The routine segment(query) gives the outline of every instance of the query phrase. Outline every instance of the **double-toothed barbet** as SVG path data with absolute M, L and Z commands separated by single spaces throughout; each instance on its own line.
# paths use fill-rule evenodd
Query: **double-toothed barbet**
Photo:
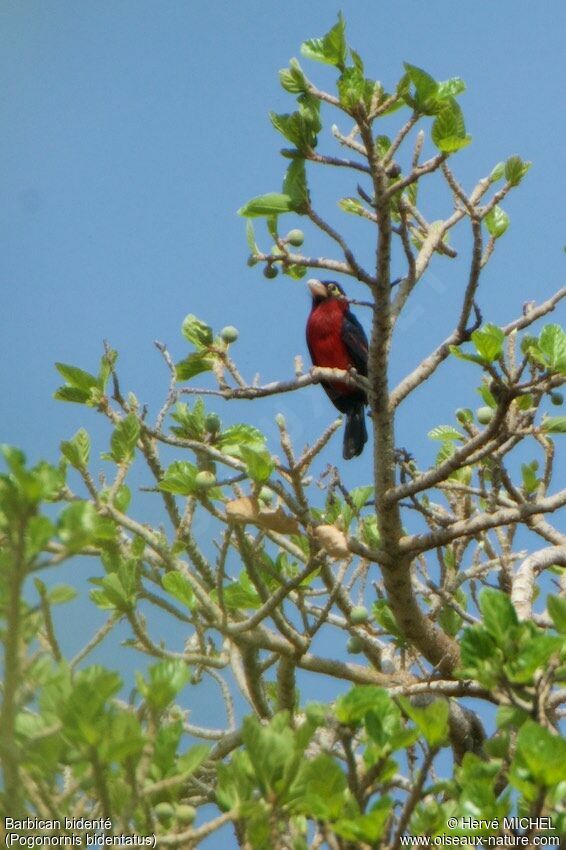
M 306 338 L 313 365 L 346 370 L 354 367 L 361 376 L 368 376 L 368 342 L 364 329 L 349 307 L 349 303 L 341 286 L 337 282 L 309 279 L 308 285 L 312 295 L 312 306 L 306 328 Z M 338 410 L 346 416 L 343 446 L 343 457 L 347 460 L 360 455 L 367 440 L 365 419 L 366 393 L 360 388 L 339 381 L 321 382 L 327 394 Z

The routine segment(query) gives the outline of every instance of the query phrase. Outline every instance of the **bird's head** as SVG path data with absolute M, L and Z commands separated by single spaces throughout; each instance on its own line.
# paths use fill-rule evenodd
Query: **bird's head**
M 343 289 L 337 282 L 331 281 L 322 281 L 313 278 L 308 280 L 307 284 L 310 290 L 313 300 L 313 304 L 318 304 L 329 299 L 335 299 L 342 300 L 346 299 L 346 295 Z

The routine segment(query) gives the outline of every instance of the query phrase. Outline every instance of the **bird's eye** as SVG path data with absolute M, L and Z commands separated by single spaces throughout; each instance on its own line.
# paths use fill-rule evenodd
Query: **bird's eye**
M 339 293 L 338 287 L 334 284 L 329 284 L 328 289 L 329 293 L 332 295 L 338 295 Z

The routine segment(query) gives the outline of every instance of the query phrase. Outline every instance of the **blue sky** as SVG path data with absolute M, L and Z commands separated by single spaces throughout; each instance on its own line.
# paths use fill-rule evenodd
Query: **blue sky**
M 3 131 L 0 139 L 1 207 L 1 273 L 4 295 L 0 381 L 3 398 L 0 439 L 23 446 L 32 457 L 55 455 L 59 441 L 83 424 L 105 444 L 106 432 L 93 413 L 51 399 L 58 380 L 52 364 L 58 360 L 94 369 L 105 337 L 120 351 L 123 385 L 154 406 L 160 401 L 167 375 L 151 342 L 164 339 L 177 359 L 186 351 L 178 330 L 185 314 L 192 311 L 217 327 L 237 324 L 242 335 L 234 351 L 245 374 L 270 379 L 290 375 L 295 353 L 306 355 L 303 330 L 309 303 L 303 285 L 282 277 L 271 283 L 245 264 L 247 250 L 237 208 L 252 195 L 279 189 L 286 162 L 277 154 L 282 141 L 267 119 L 268 110 L 293 110 L 293 99 L 279 88 L 277 74 L 306 38 L 324 33 L 334 23 L 337 8 L 325 2 L 175 2 L 63 3 L 5 2 L 0 10 Z M 508 154 L 518 153 L 535 163 L 527 179 L 506 205 L 513 221 L 484 277 L 481 300 L 486 319 L 505 322 L 517 315 L 524 300 L 547 296 L 563 280 L 565 231 L 562 212 L 565 69 L 562 55 L 566 10 L 558 1 L 545 6 L 545 14 L 529 15 L 514 3 L 381 2 L 344 2 L 350 43 L 364 55 L 368 73 L 391 86 L 399 77 L 403 59 L 426 68 L 439 79 L 460 75 L 469 87 L 461 99 L 473 144 L 455 160 L 455 169 L 466 188 Z M 400 377 L 448 330 L 447 321 L 456 304 L 464 267 L 438 258 L 410 305 L 396 348 L 395 374 Z M 365 251 L 370 230 L 336 210 L 335 199 L 356 190 L 341 174 L 336 186 L 314 174 L 321 209 Z M 310 439 L 334 414 L 316 387 L 300 398 L 284 398 L 283 408 L 302 419 L 305 402 L 310 412 L 301 439 Z M 437 382 L 434 401 L 416 428 L 413 415 L 400 423 L 402 441 L 413 443 L 453 405 L 453 388 Z M 330 84 L 332 71 L 304 60 L 313 79 Z M 323 253 L 329 246 L 307 229 L 307 250 Z M 273 400 L 256 409 L 270 422 L 277 405 Z M 364 472 L 364 461 L 352 462 L 357 477 Z M 465 236 L 454 235 L 455 247 L 465 246 Z M 328 127 L 320 148 L 331 141 Z M 242 415 L 257 416 L 248 404 Z M 224 414 L 240 419 L 242 411 Z M 457 402 L 476 404 L 474 397 Z
M 307 355 L 303 332 L 310 303 L 304 285 L 282 277 L 267 282 L 258 269 L 247 268 L 244 224 L 235 211 L 252 196 L 279 189 L 287 162 L 278 155 L 281 139 L 268 121 L 268 110 L 292 111 L 294 100 L 279 87 L 277 74 L 306 38 L 323 34 L 334 22 L 339 7 L 324 1 L 160 2 L 133 0 L 91 2 L 5 0 L 0 9 L 3 132 L 0 136 L 0 271 L 3 294 L 0 343 L 1 441 L 21 445 L 32 459 L 57 457 L 59 443 L 84 425 L 101 451 L 107 447 L 110 432 L 92 411 L 52 400 L 59 382 L 53 364 L 59 360 L 95 370 L 105 338 L 119 351 L 123 390 L 132 389 L 155 414 L 166 392 L 167 373 L 152 340 L 165 340 L 177 360 L 187 352 L 179 330 L 185 314 L 193 312 L 217 328 L 233 323 L 241 332 L 233 352 L 244 375 L 251 379 L 258 370 L 265 381 L 292 376 L 294 355 Z M 511 153 L 533 161 L 532 171 L 506 205 L 512 223 L 484 275 L 480 298 L 485 319 L 503 324 L 519 315 L 524 300 L 547 298 L 564 280 L 564 139 L 566 135 L 564 41 L 566 6 L 556 0 L 539 9 L 507 0 L 494 3 L 343 0 L 349 41 L 365 58 L 367 73 L 391 87 L 399 78 L 404 60 L 425 68 L 438 79 L 461 75 L 468 87 L 461 100 L 473 144 L 454 160 L 454 171 L 467 189 Z M 398 380 L 451 331 L 466 266 L 438 257 L 409 305 L 395 344 L 393 371 Z M 427 392 L 418 393 L 399 418 L 398 441 L 430 462 L 437 447 L 425 440 L 428 429 L 449 419 L 454 407 L 481 404 L 473 389 L 477 374 L 466 364 L 449 364 Z M 283 409 L 299 444 L 316 437 L 335 415 L 321 388 L 312 387 L 299 396 L 242 405 L 212 404 L 227 422 L 248 419 L 274 435 L 273 417 Z M 323 212 L 352 239 L 361 256 L 370 251 L 370 229 L 338 211 L 335 201 L 356 188 L 344 174 L 334 176 L 313 174 L 313 196 Z M 349 485 L 368 482 L 371 468 L 368 452 L 343 471 Z M 446 194 L 431 185 L 427 209 L 447 216 Z M 332 71 L 303 60 L 311 79 L 330 86 Z M 308 253 L 325 254 L 329 245 L 306 227 Z M 341 457 L 339 436 L 324 457 L 334 462 Z M 467 238 L 457 232 L 452 242 L 466 258 Z M 332 145 L 328 126 L 321 136 L 321 150 Z M 352 296 L 365 297 L 360 285 L 346 284 Z M 290 217 L 289 228 L 303 223 Z

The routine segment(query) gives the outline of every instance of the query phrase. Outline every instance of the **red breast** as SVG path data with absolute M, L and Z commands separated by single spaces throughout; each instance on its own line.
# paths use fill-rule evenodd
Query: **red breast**
M 348 351 L 342 339 L 342 326 L 344 314 L 348 308 L 347 301 L 332 298 L 315 305 L 311 311 L 307 323 L 306 333 L 308 346 L 314 365 L 323 367 L 336 368 L 346 370 L 353 365 Z M 333 386 L 341 392 L 347 394 L 353 391 L 352 387 L 339 382 L 333 382 Z

